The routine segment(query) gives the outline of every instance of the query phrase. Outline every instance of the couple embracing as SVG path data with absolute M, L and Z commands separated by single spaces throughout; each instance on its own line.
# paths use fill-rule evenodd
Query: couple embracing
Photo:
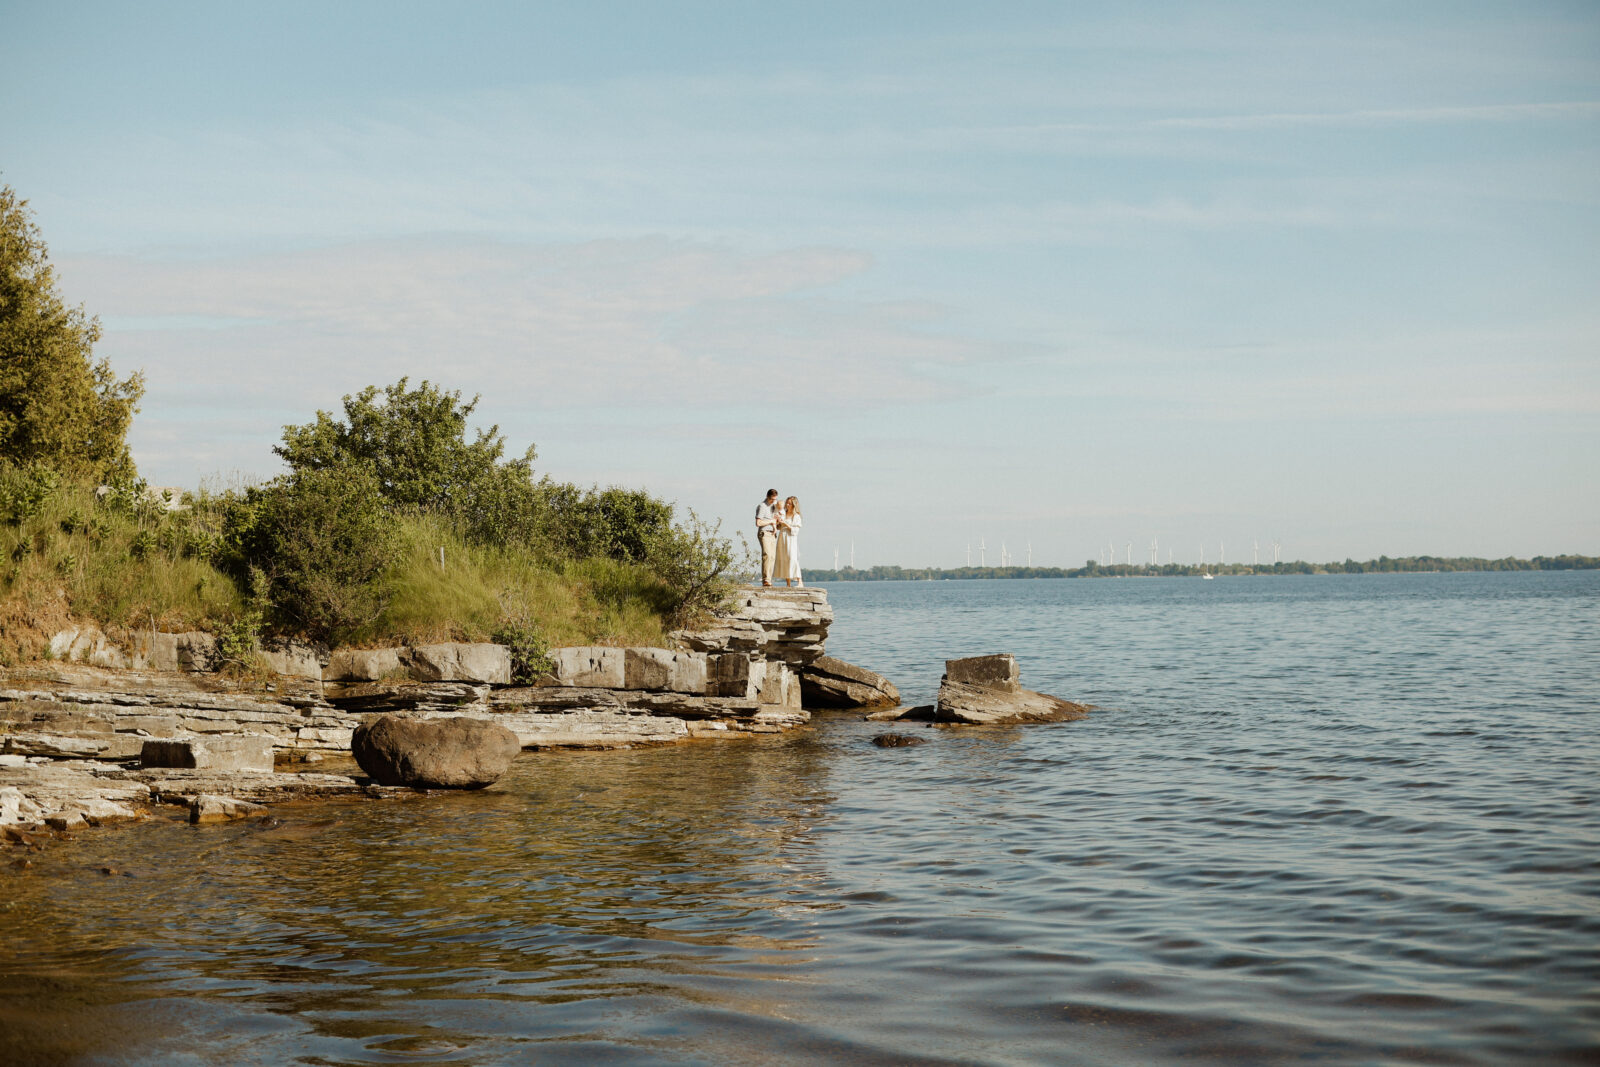
M 762 587 L 771 587 L 775 576 L 793 588 L 802 586 L 798 549 L 798 532 L 803 523 L 797 497 L 791 496 L 780 503 L 777 490 L 770 489 L 756 510 L 756 527 L 761 549 Z

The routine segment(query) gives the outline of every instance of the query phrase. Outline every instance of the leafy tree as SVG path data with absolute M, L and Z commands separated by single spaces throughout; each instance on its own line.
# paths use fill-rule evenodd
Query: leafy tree
M 312 424 L 285 427 L 282 444 L 273 450 L 297 472 L 366 464 L 372 469 L 384 498 L 394 506 L 456 513 L 473 499 L 494 489 L 504 496 L 506 477 L 528 484 L 535 452 L 531 446 L 522 458 L 501 463 L 505 440 L 494 425 L 467 441 L 467 423 L 480 398 L 463 403 L 459 391 L 444 391 L 423 380 L 417 389 L 409 389 L 406 377 L 380 391 L 375 385 L 343 399 L 344 421 L 320 410 Z
M 495 425 L 469 441 L 467 424 L 480 398 L 463 401 L 459 392 L 441 390 L 425 380 L 413 390 L 405 378 L 384 388 L 370 387 L 343 399 L 344 419 L 319 411 L 313 423 L 285 427 L 282 444 L 274 450 L 297 472 L 365 465 L 374 472 L 385 500 L 394 508 L 431 510 L 452 520 L 466 539 L 477 544 L 526 546 L 569 558 L 605 557 L 625 562 L 645 563 L 653 542 L 672 528 L 672 506 L 642 491 L 615 487 L 585 490 L 573 484 L 532 478 L 533 447 L 518 459 L 503 460 L 504 439 Z
M 44 243 L 26 205 L 9 186 L 0 187 L 0 457 L 14 464 L 44 462 L 67 474 L 109 481 L 132 480 L 135 469 L 124 438 L 145 386 L 139 373 L 119 381 L 107 360 L 93 362 L 90 351 L 101 335 L 98 320 L 61 302 Z

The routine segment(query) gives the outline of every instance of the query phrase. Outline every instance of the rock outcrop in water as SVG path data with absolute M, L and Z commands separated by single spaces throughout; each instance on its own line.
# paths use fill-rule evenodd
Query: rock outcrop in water
M 1014 657 L 1008 653 L 947 661 L 934 709 L 934 720 L 938 722 L 974 724 L 996 724 L 1053 722 L 1084 718 L 1091 707 L 1025 689 L 1020 686 L 1020 672 Z
M 355 729 L 352 740 L 352 752 L 362 769 L 381 785 L 418 787 L 476 789 L 492 784 L 506 773 L 521 747 L 516 735 L 503 726 L 482 719 L 463 717 L 423 719 L 384 715 Z
M 901 702 L 898 687 L 881 675 L 830 656 L 823 655 L 815 659 L 802 670 L 800 680 L 803 701 L 810 706 L 824 708 L 857 708 L 870 709 L 895 707 Z

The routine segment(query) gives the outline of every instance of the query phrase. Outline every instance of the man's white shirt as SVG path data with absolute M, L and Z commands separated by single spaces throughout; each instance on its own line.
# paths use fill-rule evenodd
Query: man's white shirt
M 764 501 L 758 504 L 755 515 L 758 535 L 768 532 L 775 532 L 775 525 L 773 524 L 774 514 L 772 506 Z M 766 524 L 762 525 L 764 519 Z

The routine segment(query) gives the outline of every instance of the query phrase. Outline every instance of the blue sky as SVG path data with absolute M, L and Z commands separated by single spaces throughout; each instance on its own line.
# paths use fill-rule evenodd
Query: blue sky
M 152 482 L 191 485 L 219 472 L 271 476 L 278 432 L 360 388 L 410 375 L 476 394 L 515 452 L 537 443 L 540 469 L 565 480 L 642 485 L 741 530 L 769 484 L 802 497 L 808 520 L 803 561 L 822 566 L 854 544 L 857 564 L 958 565 L 979 538 L 1042 564 L 1077 565 L 1109 544 L 1188 562 L 1280 541 L 1286 558 L 1600 552 L 1600 8 L 1592 4 L 803 4 L 269 4 L 1 5 L 7 60 L 0 67 L 0 179 L 31 201 L 69 297 L 102 317 L 100 352 L 150 383 L 132 443 Z

